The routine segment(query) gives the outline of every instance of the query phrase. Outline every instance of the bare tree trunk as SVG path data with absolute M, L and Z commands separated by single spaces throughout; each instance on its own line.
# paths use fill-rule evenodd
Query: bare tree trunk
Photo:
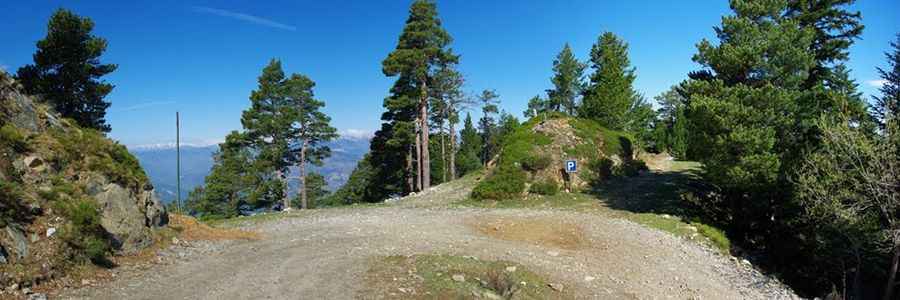
M 408 191 L 413 192 L 415 183 L 414 182 L 414 177 L 412 176 L 413 170 L 413 158 L 412 151 L 413 151 L 412 147 L 410 147 L 407 153 L 406 157 L 407 185 Z
M 456 180 L 456 169 L 455 158 L 457 151 L 456 141 L 455 128 L 453 122 L 449 122 L 450 153 L 449 160 L 449 164 L 451 180 Z
M 431 177 L 430 170 L 429 136 L 428 117 L 428 92 L 427 83 L 423 80 L 422 85 L 420 105 L 420 113 L 422 144 L 422 163 L 420 164 L 422 167 L 421 171 L 422 175 L 422 190 L 427 190 L 430 186 L 430 181 Z
M 301 202 L 301 209 L 308 209 L 307 194 L 308 186 L 307 188 L 305 166 L 306 162 L 306 154 L 308 145 L 308 141 L 304 140 L 301 148 L 300 155 L 299 172 L 301 188 L 300 192 Z
M 441 155 L 442 177 L 442 182 L 447 182 L 447 159 L 445 147 L 445 136 L 446 134 L 443 126 L 443 122 L 441 122 L 440 127 L 441 137 L 440 141 L 441 147 Z
M 288 196 L 287 189 L 288 191 L 287 182 L 287 181 L 284 174 L 281 170 L 277 170 L 276 175 L 278 177 L 282 184 L 282 190 L 283 196 L 282 194 L 283 206 L 283 210 L 287 210 L 290 209 L 290 200 Z
M 420 128 L 416 128 L 415 135 L 415 140 L 416 162 L 416 186 L 414 191 L 420 191 L 422 188 L 422 154 L 421 137 L 420 133 L 421 129 Z M 416 127 L 419 127 L 421 123 L 417 117 L 416 122 Z
M 896 275 L 898 268 L 898 262 L 900 262 L 900 246 L 897 242 L 895 237 L 893 249 L 892 248 L 893 256 L 891 266 L 889 270 L 889 276 L 887 281 L 885 285 L 885 288 L 882 300 L 889 300 L 893 299 L 893 290 L 895 285 Z

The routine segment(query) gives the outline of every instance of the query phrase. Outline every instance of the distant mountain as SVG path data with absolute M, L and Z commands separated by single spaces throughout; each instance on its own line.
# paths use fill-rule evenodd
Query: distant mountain
M 129 147 L 129 151 L 136 156 L 156 189 L 158 196 L 166 203 L 174 201 L 177 189 L 176 172 L 176 150 L 174 144 L 155 144 Z M 332 190 L 345 183 L 358 162 L 369 149 L 369 141 L 365 138 L 341 138 L 328 143 L 332 151 L 332 155 L 322 167 L 312 167 L 313 171 L 321 173 L 325 178 Z M 181 146 L 182 199 L 186 198 L 189 192 L 198 186 L 202 185 L 213 164 L 213 156 L 218 149 L 218 145 L 185 145 Z M 289 183 L 293 191 L 298 184 L 295 179 Z

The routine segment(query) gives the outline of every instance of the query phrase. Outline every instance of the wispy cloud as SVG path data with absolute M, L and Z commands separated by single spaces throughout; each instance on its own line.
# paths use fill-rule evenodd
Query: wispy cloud
M 118 109 L 113 109 L 109 111 L 113 112 L 121 112 L 139 110 L 156 106 L 171 105 L 176 103 L 176 101 L 154 101 L 150 102 L 146 102 Z
M 197 12 L 205 13 L 239 20 L 259 25 L 280 29 L 292 31 L 296 31 L 296 27 L 271 20 L 265 18 L 242 13 L 229 11 L 227 10 L 201 6 L 194 6 L 193 10 Z
M 355 139 L 367 139 L 371 138 L 374 134 L 374 132 L 368 130 L 356 129 L 347 129 L 340 131 L 340 133 L 341 137 Z
M 0 71 L 2 71 L 6 72 L 8 70 L 8 66 L 2 63 L 0 63 Z
M 880 80 L 872 80 L 866 81 L 866 85 L 867 84 L 872 87 L 879 88 L 881 88 L 885 83 L 886 85 L 887 81 L 883 79 L 878 79 Z

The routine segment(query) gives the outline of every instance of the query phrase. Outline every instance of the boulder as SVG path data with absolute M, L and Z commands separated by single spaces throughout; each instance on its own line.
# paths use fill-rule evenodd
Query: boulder
M 12 243 L 11 248 L 15 255 L 17 259 L 23 259 L 28 256 L 28 241 L 26 237 L 25 232 L 19 226 L 14 224 L 11 224 L 5 227 L 5 229 L 7 236 Z
M 151 229 L 166 225 L 168 221 L 166 210 L 151 190 L 142 190 L 136 193 L 115 183 L 109 183 L 107 179 L 100 176 L 94 176 L 85 184 L 87 193 L 95 199 L 101 209 L 101 226 L 112 235 L 116 248 L 125 253 L 132 253 L 151 244 L 153 240 Z

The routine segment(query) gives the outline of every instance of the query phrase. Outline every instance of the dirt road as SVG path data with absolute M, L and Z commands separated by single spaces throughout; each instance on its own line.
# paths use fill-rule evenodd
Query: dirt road
M 199 244 L 172 253 L 174 263 L 157 265 L 147 270 L 121 272 L 113 282 L 63 293 L 62 298 L 109 299 L 332 299 L 374 298 L 360 293 L 365 284 L 363 278 L 372 259 L 389 255 L 444 254 L 471 256 L 487 260 L 505 260 L 519 263 L 555 282 L 563 283 L 573 294 L 585 299 L 763 299 L 790 298 L 794 295 L 736 260 L 726 257 L 695 243 L 624 220 L 596 214 L 562 210 L 451 208 L 448 203 L 466 194 L 468 185 L 450 184 L 438 187 L 426 194 L 403 199 L 384 206 L 329 209 L 294 213 L 264 221 L 248 221 L 237 226 L 262 233 L 266 237 L 258 241 Z M 563 233 L 552 230 L 527 230 L 532 223 L 536 226 L 557 223 L 577 227 L 578 231 Z M 576 234 L 575 242 L 560 241 L 569 234 Z M 506 235 L 502 234 L 508 228 L 517 229 Z

